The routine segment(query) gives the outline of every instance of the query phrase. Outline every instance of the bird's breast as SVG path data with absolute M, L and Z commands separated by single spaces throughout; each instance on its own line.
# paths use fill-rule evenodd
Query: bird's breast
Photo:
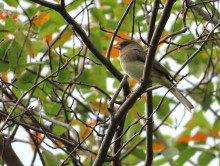
M 124 62 L 121 62 L 121 66 L 122 68 L 128 76 L 138 81 L 140 81 L 140 80 L 142 76 L 144 67 L 144 63 L 140 61 L 133 61 L 129 62 L 128 61 Z

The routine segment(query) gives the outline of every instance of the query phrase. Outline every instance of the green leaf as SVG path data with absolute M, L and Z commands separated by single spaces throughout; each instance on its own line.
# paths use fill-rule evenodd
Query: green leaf
M 20 89 L 13 87 L 12 90 L 13 94 L 18 98 L 20 98 L 22 95 L 22 91 L 21 93 Z
M 7 72 L 9 68 L 9 64 L 5 62 L 0 60 L 0 72 Z
M 157 159 L 153 162 L 152 166 L 158 166 L 163 165 L 169 161 L 167 158 L 161 158 L 163 159 L 158 159 L 157 161 Z
M 17 73 L 21 73 L 25 68 L 26 63 L 27 65 L 27 55 L 25 54 L 23 49 L 22 48 L 17 42 L 13 41 L 11 46 L 8 51 L 8 56 L 9 64 L 11 69 L 16 71 Z
M 198 165 L 209 165 L 210 162 L 217 157 L 214 153 L 208 150 L 207 151 L 203 151 L 200 155 L 198 159 Z
M 220 131 L 220 123 L 219 119 L 216 119 L 213 125 L 213 129 L 219 131 Z
M 81 5 L 83 4 L 84 0 L 75 0 L 77 1 L 73 1 L 70 5 L 67 5 L 66 10 L 69 12 L 77 8 Z
M 60 70 L 58 77 L 58 81 L 61 82 L 67 82 L 71 80 L 72 79 L 72 75 L 66 68 L 62 70 Z
M 14 7 L 18 7 L 18 3 L 19 4 L 17 1 L 13 0 L 4 0 L 4 2 L 8 4 L 10 6 Z
M 0 2 L 0 13 L 2 13 L 4 9 L 4 4 Z
M 0 41 L 3 41 L 7 33 L 5 32 L 1 32 L 0 35 Z M 0 29 L 4 29 L 4 26 L 0 24 Z
M 42 152 L 43 150 L 42 155 L 44 159 L 45 165 L 50 166 L 60 165 L 61 162 L 57 159 L 57 158 L 52 152 L 47 150 L 43 148 L 42 150 L 41 148 Z
M 23 48 L 19 51 L 21 52 L 22 50 L 22 53 L 27 52 L 31 57 L 35 57 L 37 53 L 37 49 L 36 51 L 33 43 L 35 42 L 32 42 L 22 30 L 23 27 L 18 28 L 14 33 L 15 37 L 16 44 L 17 43 L 21 46 L 25 48 L 23 50 Z
M 132 118 L 137 119 L 141 118 L 138 116 L 141 116 L 145 114 L 145 104 L 146 104 L 144 100 L 145 99 L 138 99 L 130 110 L 129 109 L 128 116 L 129 114 Z
M 8 51 L 12 45 L 13 41 L 14 40 L 9 40 L 5 41 L 2 41 L 0 44 L 0 72 L 7 72 L 9 68 L 8 56 L 7 55 Z
M 217 81 L 216 94 L 216 96 L 219 96 L 217 97 L 217 101 L 220 105 L 220 81 Z M 219 64 L 218 66 L 220 66 Z
M 93 43 L 97 50 L 98 49 L 101 53 L 103 51 L 103 47 L 102 42 L 99 37 L 99 36 L 96 35 L 99 34 L 99 30 L 97 28 L 93 28 L 92 31 L 95 32 L 91 34 L 90 37 L 91 42 Z M 92 58 L 94 58 L 97 62 L 97 60 L 93 54 Z
M 20 75 L 21 76 L 16 79 L 14 84 L 18 87 L 23 90 L 27 90 L 31 88 L 33 86 L 35 78 L 35 75 L 27 71 L 25 71 Z
M 101 3 L 104 5 L 108 5 L 112 7 L 116 7 L 118 4 L 116 0 L 110 0 L 112 1 L 106 0 L 100 0 L 100 4 Z
M 52 87 L 53 89 L 52 85 L 47 82 L 43 82 L 45 83 L 40 84 L 36 89 L 34 92 L 34 96 L 41 101 L 47 101 L 48 95 L 48 94 L 52 94 L 53 91 Z
M 168 148 L 164 150 L 163 149 L 162 154 L 163 154 L 165 158 L 170 159 L 171 159 L 175 156 L 179 154 L 179 150 L 176 148 Z
M 54 125 L 53 130 L 54 134 L 59 135 L 59 136 L 65 133 L 67 129 L 63 127 L 58 125 Z
M 12 46 L 13 40 L 5 40 L 7 41 L 2 41 L 0 44 L 0 57 L 2 61 L 4 59 L 8 57 L 6 55 L 7 53 L 8 49 Z M 8 60 L 7 58 L 6 60 Z
M 168 114 L 170 110 L 169 105 L 169 103 L 167 101 L 168 98 L 165 98 L 165 100 L 163 100 L 163 102 L 159 109 L 157 110 L 156 115 L 160 120 L 164 120 L 164 119 Z M 154 108 L 156 108 L 160 102 L 162 98 L 161 96 L 154 96 L 153 98 L 153 102 Z M 173 124 L 173 122 L 171 118 L 169 117 L 166 121 L 166 123 Z M 169 99 L 172 103 L 173 100 Z
M 42 102 L 44 110 L 47 116 L 51 116 L 49 117 L 56 115 L 60 109 L 61 105 L 60 103 L 55 103 L 51 104 L 51 101 L 47 100 L 45 101 L 43 101 L 43 104 Z
M 131 122 L 130 121 L 129 126 L 130 127 L 126 136 L 127 140 L 128 140 L 133 137 L 133 136 L 139 132 L 142 127 L 140 123 L 135 124 L 131 126 L 130 125 L 133 123 Z M 139 140 L 136 139 L 141 137 L 137 136 L 135 137 L 137 138 L 133 139 L 132 143 L 133 141 L 133 144 Z
M 202 84 L 195 89 L 194 88 L 194 93 L 191 95 L 193 99 L 197 101 L 198 103 L 202 103 L 201 104 L 205 111 L 206 110 L 207 110 L 212 103 L 213 102 L 212 98 L 213 100 L 212 94 L 214 90 L 214 84 L 211 82 L 207 83 L 209 84 Z
M 52 69 L 49 70 L 53 70 L 50 72 L 54 72 L 57 71 L 59 65 L 59 61 L 57 57 L 56 56 L 55 54 L 50 62 L 48 61 L 47 60 L 48 64 L 50 63 Z
M 51 16 L 49 20 L 49 21 L 44 24 L 37 26 L 38 27 L 37 30 L 39 33 L 39 34 L 38 38 L 41 39 L 45 38 L 47 35 L 57 33 L 55 32 L 60 32 L 60 30 L 61 26 L 66 24 L 66 22 L 60 14 L 54 11 L 50 11 L 50 16 Z M 70 26 L 69 25 L 68 32 L 72 32 L 72 30 Z M 54 26 L 55 25 L 57 26 Z
M 134 155 L 132 154 L 127 157 L 122 161 L 122 165 L 128 165 L 129 162 L 129 165 L 135 166 L 136 165 L 140 162 L 140 161 L 141 160 Z M 104 165 L 102 166 L 107 166 L 110 164 L 108 163 L 109 164 L 105 163 L 108 165 Z M 124 163 L 126 164 L 123 164 Z
M 146 154 L 143 149 L 138 148 L 134 148 L 136 149 L 132 152 L 133 155 L 142 160 L 144 160 L 146 158 Z
M 96 21 L 102 26 L 106 25 L 107 21 L 105 18 L 104 13 L 99 9 L 95 7 L 93 8 L 91 8 L 90 11 L 93 17 L 93 19 L 94 17 Z
M 184 163 L 190 159 L 197 151 L 198 149 L 190 147 L 190 148 L 185 149 L 187 150 L 181 151 L 181 153 L 179 155 L 178 159 L 174 162 L 174 166 L 177 166 L 184 165 Z
M 87 69 L 85 68 L 82 75 L 80 76 L 79 81 L 82 81 L 80 82 L 85 83 L 91 85 L 95 85 L 106 91 L 106 80 L 107 74 L 106 70 L 103 70 L 103 66 L 101 65 L 94 65 L 91 69 Z M 85 87 L 86 89 L 89 87 L 83 86 L 81 87 Z
M 199 76 L 200 78 L 201 74 L 203 74 L 205 69 L 206 69 L 207 64 L 206 63 L 207 59 L 205 58 L 203 58 L 202 53 L 201 51 L 193 60 L 192 62 L 188 63 L 189 68 L 189 72 L 192 76 L 193 75 L 198 78 Z M 193 54 L 195 51 L 195 49 L 192 53 L 191 50 L 192 49 L 187 49 L 189 50 L 185 50 L 188 54 L 189 56 Z
M 211 127 L 211 126 L 209 122 L 204 115 L 202 111 L 198 112 L 195 112 L 191 119 L 189 120 L 185 126 L 187 128 L 191 129 L 197 126 L 198 126 L 202 128 L 210 129 Z
M 5 28 L 7 31 L 14 32 L 16 29 L 17 28 L 16 23 L 14 19 L 10 17 L 8 17 L 5 21 Z

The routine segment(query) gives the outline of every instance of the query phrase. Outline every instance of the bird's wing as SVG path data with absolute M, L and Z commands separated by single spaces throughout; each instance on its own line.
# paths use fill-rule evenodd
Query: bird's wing
M 166 75 L 170 77 L 172 77 L 172 76 L 163 65 L 161 65 L 158 61 L 154 60 L 153 64 L 153 68 L 158 71 L 165 74 Z
M 146 52 L 144 50 L 134 49 L 133 48 L 132 53 L 133 53 L 137 55 L 138 56 L 133 56 L 137 59 L 134 59 L 142 62 L 145 63 L 146 57 Z
M 169 73 L 165 67 L 158 62 L 159 61 L 154 60 L 153 63 L 153 68 L 157 71 L 164 74 L 166 78 L 167 77 L 170 81 L 171 80 L 170 77 L 173 78 L 173 76 Z M 146 52 L 142 50 L 134 49 L 136 50 L 132 52 L 135 53 L 139 56 L 135 56 L 137 59 L 134 60 L 139 60 L 143 62 L 145 62 L 146 58 Z

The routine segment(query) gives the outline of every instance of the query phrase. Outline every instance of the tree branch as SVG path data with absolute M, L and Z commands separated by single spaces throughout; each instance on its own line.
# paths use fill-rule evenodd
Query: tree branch
M 141 94 L 146 90 L 147 84 L 149 82 L 150 74 L 152 66 L 152 63 L 154 59 L 157 47 L 157 45 L 159 42 L 160 37 L 162 33 L 166 23 L 170 15 L 171 10 L 174 3 L 174 1 L 172 0 L 168 0 L 164 8 L 164 10 L 160 20 L 151 41 L 151 46 L 148 51 L 148 55 L 149 55 L 146 62 L 145 63 L 144 78 L 139 87 L 135 90 L 133 94 L 131 94 L 118 110 L 114 117 L 112 117 L 111 122 L 108 128 L 108 130 L 101 145 L 99 152 L 95 161 L 94 162 L 93 166 L 98 166 L 102 165 L 105 160 L 107 153 L 108 150 L 115 131 L 116 130 L 118 125 L 123 118 L 134 104 Z
M 187 0 L 186 3 L 187 7 L 194 9 L 199 15 L 203 17 L 203 19 L 207 20 L 205 21 L 209 21 L 213 22 L 214 25 L 217 25 L 220 21 L 220 20 L 213 16 L 209 16 L 211 15 L 205 11 L 200 7 L 196 4 L 190 0 Z
M 153 158 L 153 116 L 151 116 L 153 112 L 153 106 L 152 91 L 148 91 L 147 94 L 147 101 L 146 105 L 147 111 L 146 109 L 147 118 L 149 122 L 148 126 L 146 126 L 147 133 L 146 140 L 146 154 L 145 165 L 149 166 L 152 164 Z M 156 19 L 160 3 L 160 0 L 155 0 L 153 6 L 152 16 L 150 22 L 149 30 L 147 34 L 147 42 L 148 44 L 151 43 L 152 35 L 153 37 L 156 21 Z M 151 88 L 151 84 L 150 84 L 146 87 Z M 150 81 L 150 78 L 149 79 Z
M 5 163 L 9 166 L 23 166 L 22 162 L 20 160 L 14 151 L 11 145 L 11 143 L 10 139 L 8 139 L 4 138 L 2 134 L 0 136 L 0 154 L 3 160 L 3 164 L 5 160 Z

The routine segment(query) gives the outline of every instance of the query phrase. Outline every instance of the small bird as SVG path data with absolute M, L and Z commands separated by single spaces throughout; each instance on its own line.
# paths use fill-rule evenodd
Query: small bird
M 120 43 L 116 45 L 112 46 L 115 48 L 119 50 L 120 56 L 120 63 L 122 68 L 127 75 L 133 79 L 137 81 L 140 81 L 142 77 L 146 58 L 146 53 L 142 47 L 137 43 L 135 41 L 129 40 L 125 40 Z M 154 60 L 153 63 L 152 69 L 151 76 L 152 83 L 160 84 L 161 85 L 169 89 L 170 89 L 171 93 L 185 106 L 187 110 L 191 111 L 194 107 L 193 106 L 187 98 L 176 88 L 171 79 L 172 77 L 165 67 L 161 65 L 158 61 Z

